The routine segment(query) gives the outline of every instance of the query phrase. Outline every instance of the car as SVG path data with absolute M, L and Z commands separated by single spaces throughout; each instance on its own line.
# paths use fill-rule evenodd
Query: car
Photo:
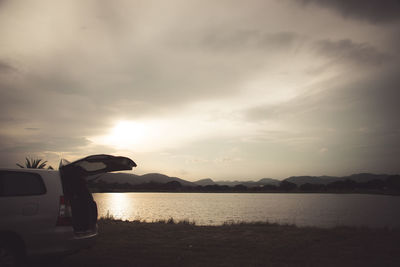
M 85 177 L 113 171 L 130 170 L 137 164 L 129 158 L 101 154 L 89 156 L 71 163 L 62 159 L 58 171 L 38 169 L 0 169 L 0 266 L 13 266 L 18 265 L 25 260 L 45 255 L 66 255 L 94 245 L 98 233 L 97 226 L 97 206 L 86 184 Z

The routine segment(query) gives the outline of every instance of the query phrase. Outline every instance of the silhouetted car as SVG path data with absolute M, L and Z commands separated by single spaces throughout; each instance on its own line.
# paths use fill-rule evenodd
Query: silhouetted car
M 97 206 L 86 185 L 85 176 L 120 170 L 130 170 L 137 165 L 129 158 L 106 155 L 93 155 L 71 163 L 61 160 L 59 171 L 35 169 L 0 169 L 0 266 L 14 266 L 26 259 L 36 256 L 45 255 L 66 255 L 94 245 L 97 234 Z

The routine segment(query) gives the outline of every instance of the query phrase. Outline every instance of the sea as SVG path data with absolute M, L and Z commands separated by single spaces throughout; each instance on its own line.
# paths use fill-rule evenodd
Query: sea
M 400 196 L 364 194 L 292 193 L 93 193 L 94 198 L 98 205 L 99 217 L 112 216 L 117 219 L 134 221 L 138 220 L 152 222 L 159 220 L 167 220 L 172 218 L 177 221 L 182 220 L 194 222 L 198 225 L 220 225 L 226 223 L 251 222 L 264 222 L 284 224 L 293 224 L 299 226 L 315 226 L 320 227 L 353 226 L 380 228 L 400 228 Z

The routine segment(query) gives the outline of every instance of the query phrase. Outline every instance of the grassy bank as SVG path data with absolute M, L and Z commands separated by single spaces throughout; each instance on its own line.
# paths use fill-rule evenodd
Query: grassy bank
M 100 234 L 96 246 L 89 250 L 82 251 L 59 262 L 59 266 L 211 266 L 400 266 L 400 230 L 376 229 L 341 227 L 331 229 L 309 228 L 262 223 L 215 226 L 197 226 L 187 222 L 176 223 L 171 221 L 153 223 L 137 222 L 126 222 L 107 219 L 98 221 Z

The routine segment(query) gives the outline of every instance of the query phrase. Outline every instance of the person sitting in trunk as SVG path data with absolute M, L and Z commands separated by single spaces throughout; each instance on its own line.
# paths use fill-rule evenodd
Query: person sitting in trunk
M 63 175 L 66 177 L 65 182 L 65 193 L 66 197 L 70 200 L 72 213 L 72 221 L 75 231 L 86 231 L 92 228 L 96 222 L 97 218 L 97 215 L 94 208 L 96 204 L 95 203 L 91 194 L 88 189 L 86 180 L 81 169 L 75 166 L 71 166 L 63 169 Z

